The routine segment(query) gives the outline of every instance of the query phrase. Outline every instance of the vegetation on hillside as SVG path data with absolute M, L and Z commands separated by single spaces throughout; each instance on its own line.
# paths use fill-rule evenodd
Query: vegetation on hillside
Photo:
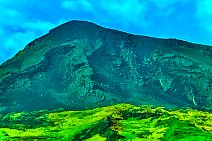
M 56 110 L 51 112 L 46 110 L 30 112 L 14 113 L 10 113 L 0 117 L 0 140 L 9 141 L 30 141 L 36 139 L 40 141 L 50 140 L 51 141 L 83 140 L 88 141 L 112 141 L 119 140 L 124 141 L 128 140 L 137 141 L 206 141 L 212 141 L 212 113 L 189 109 L 185 110 L 169 110 L 162 107 L 140 106 L 140 107 L 127 104 L 120 104 L 111 106 L 82 111 L 70 111 Z

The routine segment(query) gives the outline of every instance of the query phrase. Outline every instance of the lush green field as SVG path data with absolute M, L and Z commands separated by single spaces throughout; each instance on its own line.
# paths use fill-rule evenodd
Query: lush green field
M 152 141 L 194 141 L 212 141 L 212 113 L 188 109 L 189 110 L 167 110 L 161 107 L 140 106 L 140 107 L 127 104 L 119 104 L 112 106 L 97 108 L 92 110 L 80 111 L 69 111 L 57 110 L 49 112 L 45 110 L 41 111 L 17 113 L 11 113 L 0 117 L 0 140 L 11 141 L 21 141 L 19 140 L 28 141 L 35 140 L 40 141 L 45 140 L 58 141 L 80 140 L 95 141 L 113 140 Z

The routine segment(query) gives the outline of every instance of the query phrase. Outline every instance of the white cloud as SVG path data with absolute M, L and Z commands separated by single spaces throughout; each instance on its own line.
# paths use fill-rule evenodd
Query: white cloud
M 145 13 L 147 9 L 147 6 L 145 2 L 140 0 L 95 0 L 91 1 L 87 0 L 67 0 L 62 3 L 62 7 L 70 11 L 70 12 L 74 12 L 78 13 L 83 12 L 91 13 L 93 17 L 87 17 L 82 19 L 87 20 L 93 20 L 93 19 L 98 23 L 111 23 L 111 22 L 123 25 L 124 27 L 128 27 L 131 23 L 138 26 L 145 27 L 148 25 L 148 20 L 147 22 L 145 18 L 146 14 Z
M 2 39 L 0 43 L 1 49 L 0 47 L 0 52 L 4 54 L 6 52 L 11 51 L 9 57 L 11 57 L 15 54 L 20 50 L 24 48 L 27 44 L 39 36 L 40 36 L 43 34 L 49 33 L 47 32 L 56 25 L 53 24 L 48 22 L 40 21 L 35 22 L 23 21 L 23 23 L 21 24 L 13 25 L 17 27 L 17 28 L 21 28 L 24 29 L 24 32 L 15 32 L 7 33 L 7 36 L 3 31 L 8 29 L 1 30 L 3 33 L 0 32 L 0 37 L 3 37 L 0 39 Z
M 176 4 L 185 4 L 189 2 L 190 1 L 192 0 L 149 0 L 147 1 L 151 4 L 153 4 L 158 8 L 155 11 L 156 14 L 160 16 L 168 16 L 172 14 L 175 10 L 179 10 L 180 9 L 176 9 Z
M 42 35 L 48 33 L 49 30 L 57 25 L 57 21 L 54 21 L 54 23 L 50 22 L 48 18 L 46 20 L 42 17 L 47 16 L 43 13 L 38 13 L 48 5 L 48 1 L 45 1 L 44 6 L 42 1 L 37 1 L 38 6 L 32 6 L 32 3 L 35 1 L 29 0 L 16 1 L 10 0 L 0 0 L 0 54 L 0 64 L 4 61 L 16 54 L 17 52 L 25 47 L 25 45 Z M 33 17 L 32 15 L 34 14 L 34 10 L 37 11 L 38 16 Z M 34 9 L 31 8 L 33 7 Z
M 93 10 L 93 8 L 91 4 L 90 5 L 89 1 L 85 0 L 67 0 L 62 3 L 62 7 L 67 9 L 71 11 L 83 11 L 87 12 Z
M 3 41 L 0 45 L 1 45 L 0 52 L 0 64 L 9 58 L 12 58 L 18 51 L 23 49 L 27 43 L 28 44 L 31 41 L 36 37 L 35 33 L 31 32 L 22 33 L 16 32 L 18 33 L 9 34 Z
M 5 11 L 3 12 L 1 12 L 0 15 L 1 18 L 13 18 L 19 16 L 20 14 L 18 11 L 5 8 L 2 8 L 0 9 Z
M 0 11 L 4 11 L 2 12 L 0 12 L 0 28 L 2 28 L 2 26 L 7 26 L 12 24 L 10 23 L 21 23 L 23 18 L 24 18 L 24 14 L 23 16 L 19 11 L 12 9 L 7 8 L 5 7 L 1 7 L 0 5 Z
M 12 34 L 6 38 L 6 39 L 3 44 L 4 48 L 7 49 L 14 49 L 16 53 L 19 49 L 23 49 L 25 45 L 31 41 L 31 39 L 35 38 L 36 37 L 35 33 L 31 32 L 22 33 L 18 32 L 13 34 Z
M 22 27 L 28 30 L 29 31 L 36 31 L 42 34 L 44 34 L 48 33 L 49 30 L 56 26 L 56 25 L 50 22 L 42 21 L 36 21 L 34 22 L 29 22 L 25 23 L 21 26 L 24 26 Z
M 131 1 L 133 0 L 109 0 L 105 1 L 100 1 L 97 6 L 99 6 L 96 8 L 100 8 L 104 12 L 106 13 L 102 13 L 102 17 L 100 17 L 100 19 L 105 20 L 109 19 L 109 22 L 117 23 L 127 28 L 128 27 L 132 24 L 138 26 L 147 28 L 146 27 L 148 26 L 148 22 L 146 19 L 146 14 L 147 6 L 145 2 L 143 1 L 137 0 Z
M 26 13 L 22 13 L 19 11 L 12 9 L 8 7 L 3 7 L 1 4 L 0 9 L 0 11 L 4 11 L 5 12 L 0 12 L 0 58 L 0 64 L 7 59 L 12 57 L 14 55 L 20 50 L 24 48 L 27 44 L 36 38 L 46 33 L 52 28 L 56 26 L 50 22 L 36 20 L 32 21 L 31 18 L 26 15 Z
M 195 16 L 196 16 L 197 20 L 198 20 L 201 27 L 202 28 L 204 28 L 206 32 L 209 32 L 212 36 L 212 1 L 210 0 L 198 0 L 197 7 L 197 12 Z
M 161 9 L 163 9 L 173 5 L 177 3 L 183 3 L 184 4 L 190 1 L 191 0 L 149 0 L 150 2 L 154 2 L 158 8 L 159 7 Z
M 3 28 L 0 27 L 0 46 L 1 44 L 3 41 L 1 41 L 5 38 L 3 38 L 5 34 L 5 31 L 1 29 Z

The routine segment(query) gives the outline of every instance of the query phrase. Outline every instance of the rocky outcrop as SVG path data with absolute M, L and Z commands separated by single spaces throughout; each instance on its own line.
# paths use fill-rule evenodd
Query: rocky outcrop
M 81 21 L 71 21 L 51 30 L 48 34 L 35 40 L 26 46 L 24 50 L 19 52 L 17 55 L 0 66 L 0 112 L 5 113 L 13 111 L 27 111 L 43 109 L 54 109 L 60 107 L 73 110 L 93 108 L 123 102 L 134 104 L 144 104 L 159 105 L 172 108 L 181 107 L 201 108 L 211 110 L 212 108 L 212 47 L 203 45 L 194 44 L 184 41 L 173 39 L 160 39 L 143 36 L 133 35 L 118 31 L 104 28 L 92 23 Z

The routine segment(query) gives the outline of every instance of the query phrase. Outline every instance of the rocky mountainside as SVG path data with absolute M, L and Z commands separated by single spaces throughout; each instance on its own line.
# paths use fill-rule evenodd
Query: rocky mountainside
M 11 59 L 4 63 L 0 67 L 0 113 L 4 113 L 16 111 L 29 111 L 43 109 L 54 109 L 60 107 L 71 110 L 87 109 L 124 102 L 139 105 L 144 104 L 159 105 L 171 108 L 182 108 L 186 107 L 212 110 L 212 47 L 203 45 L 195 44 L 184 41 L 173 39 L 161 39 L 144 36 L 130 34 L 115 30 L 105 28 L 89 22 L 83 21 L 70 21 L 49 31 L 49 33 L 31 42 L 21 51 Z

